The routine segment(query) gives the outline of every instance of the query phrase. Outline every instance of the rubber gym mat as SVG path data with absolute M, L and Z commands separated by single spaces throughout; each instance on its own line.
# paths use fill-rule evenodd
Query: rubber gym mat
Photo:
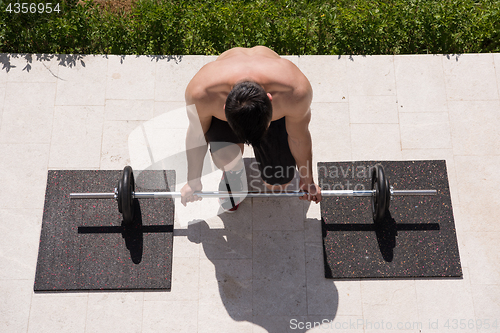
M 103 171 L 49 170 L 48 176 L 34 289 L 36 291 L 108 290 L 159 289 L 171 290 L 174 204 L 172 199 L 148 199 L 134 200 L 135 208 L 134 223 L 130 226 L 123 226 L 116 199 L 69 199 L 70 192 L 113 192 L 123 171 L 107 170 Z M 175 171 L 145 171 L 135 175 L 136 191 L 171 191 L 168 184 L 175 184 Z
M 371 197 L 323 197 L 321 204 L 325 273 L 325 278 L 342 279 L 379 278 L 418 278 L 461 277 L 462 273 L 445 161 L 434 160 L 430 161 L 388 161 L 322 162 L 318 163 L 318 177 L 320 186 L 324 189 L 339 190 L 371 190 L 371 167 L 378 163 L 382 164 L 391 186 L 396 190 L 437 189 L 437 196 L 394 196 L 390 203 L 389 213 L 381 226 L 374 224 L 371 209 Z

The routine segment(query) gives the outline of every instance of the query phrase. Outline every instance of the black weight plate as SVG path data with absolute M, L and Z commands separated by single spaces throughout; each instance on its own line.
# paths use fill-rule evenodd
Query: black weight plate
M 117 190 L 117 197 L 118 209 L 121 214 L 122 212 L 122 202 L 120 194 L 122 192 L 123 186 L 123 175 L 122 173 L 122 178 L 118 181 Z
M 372 170 L 372 182 L 372 190 L 375 190 L 375 193 L 372 197 L 372 210 L 373 218 L 374 222 L 378 222 L 383 220 L 388 209 L 389 209 L 390 197 L 390 192 L 389 183 L 385 175 L 382 165 L 377 164 Z
M 133 197 L 133 193 L 135 190 L 135 183 L 132 169 L 130 166 L 126 166 L 123 171 L 121 182 L 122 182 L 121 190 L 118 194 L 121 204 L 123 220 L 124 224 L 128 225 L 132 224 L 134 215 L 133 204 L 134 201 Z
M 386 196 L 385 207 L 384 212 L 388 212 L 389 210 L 391 198 L 390 186 L 388 178 L 385 176 L 385 172 L 384 174 L 385 184 L 386 191 L 385 189 Z

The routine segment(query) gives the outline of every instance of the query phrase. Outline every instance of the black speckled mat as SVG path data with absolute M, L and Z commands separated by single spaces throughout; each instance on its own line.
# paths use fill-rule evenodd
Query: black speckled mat
M 371 189 L 371 167 L 380 162 L 384 167 L 386 176 L 395 190 L 426 189 L 436 189 L 438 194 L 434 196 L 396 196 L 391 201 L 389 212 L 382 226 L 375 226 L 371 213 L 371 197 L 324 197 L 321 206 L 324 251 L 325 277 L 336 279 L 381 278 L 462 277 L 462 272 L 454 222 L 445 161 L 402 161 L 324 162 L 318 163 L 319 184 L 324 189 L 343 189 L 356 190 Z
M 129 227 L 122 226 L 122 219 L 114 199 L 99 200 L 93 199 L 69 200 L 69 192 L 113 192 L 123 171 L 92 171 L 56 170 L 48 172 L 48 177 L 34 289 L 36 291 L 107 290 L 160 289 L 170 290 L 171 286 L 174 204 L 172 199 L 147 199 L 135 200 L 135 216 L 133 225 Z M 135 177 L 137 191 L 170 191 L 169 184 L 175 184 L 175 171 L 144 171 Z

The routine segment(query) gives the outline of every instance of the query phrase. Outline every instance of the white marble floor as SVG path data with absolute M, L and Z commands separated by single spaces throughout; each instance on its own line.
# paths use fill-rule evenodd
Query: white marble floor
M 165 164 L 179 168 L 179 189 L 183 176 L 183 143 L 187 122 L 183 102 L 185 85 L 204 64 L 216 58 L 203 56 L 89 56 L 0 54 L 0 185 L 0 332 L 219 332 L 500 332 L 500 222 L 500 197 L 496 194 L 500 181 L 500 54 L 393 56 L 288 56 L 309 77 L 314 90 L 311 129 L 314 145 L 314 161 L 393 160 L 446 159 L 464 279 L 430 279 L 329 281 L 323 278 L 322 253 L 319 205 L 277 199 L 246 200 L 235 215 L 219 214 L 216 200 L 208 199 L 184 207 L 176 201 L 173 264 L 173 283 L 171 292 L 131 292 L 33 293 L 33 288 L 48 169 L 121 169 L 128 163 L 138 169 Z M 220 177 L 208 158 L 204 179 L 205 190 L 216 186 Z M 246 149 L 245 157 L 252 157 L 252 149 Z

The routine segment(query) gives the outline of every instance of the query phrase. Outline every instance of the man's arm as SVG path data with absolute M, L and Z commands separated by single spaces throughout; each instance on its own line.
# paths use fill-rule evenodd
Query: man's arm
M 308 84 L 302 92 L 294 91 L 292 100 L 294 103 L 290 113 L 286 115 L 286 126 L 288 137 L 289 147 L 297 165 L 299 171 L 301 188 L 311 194 L 310 199 L 316 202 L 321 201 L 321 196 L 319 187 L 315 185 L 313 177 L 312 152 L 312 139 L 308 127 L 311 118 L 310 105 L 312 98 L 312 90 Z
M 182 196 L 181 201 L 184 206 L 187 202 L 191 202 L 200 199 L 192 195 L 196 191 L 201 191 L 202 187 L 201 180 L 204 158 L 207 151 L 207 143 L 204 135 L 208 130 L 210 126 L 212 117 L 203 113 L 203 92 L 194 92 L 189 86 L 186 90 L 186 106 L 189 124 L 186 136 L 187 176 L 187 183 L 181 190 Z
M 197 184 L 200 180 L 203 167 L 203 163 L 207 148 L 207 143 L 204 136 L 205 131 L 202 128 L 207 126 L 207 119 L 201 119 L 198 114 L 196 104 L 191 104 L 187 105 L 187 109 L 189 124 L 187 131 L 185 145 L 186 143 L 187 165 L 188 170 L 187 175 L 187 181 L 191 184 Z M 208 119 L 208 128 L 210 125 L 211 119 Z

